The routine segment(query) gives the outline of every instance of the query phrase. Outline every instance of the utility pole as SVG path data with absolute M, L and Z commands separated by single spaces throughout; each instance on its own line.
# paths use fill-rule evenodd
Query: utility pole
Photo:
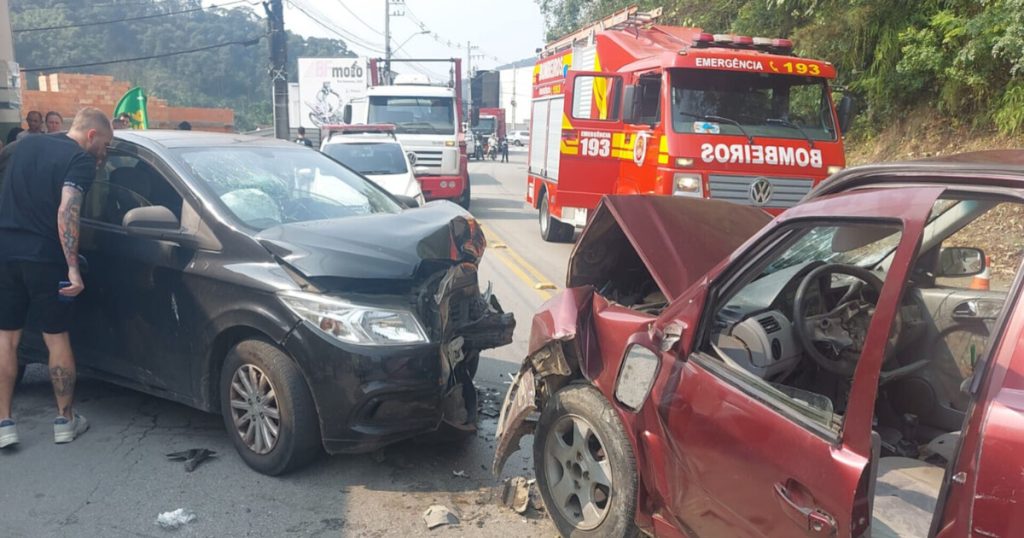
M 384 26 L 385 48 L 385 70 L 384 79 L 388 85 L 391 83 L 391 49 L 390 26 L 391 0 L 385 0 L 385 22 Z
M 473 109 L 473 71 L 472 66 L 473 50 L 480 48 L 477 46 L 472 46 L 470 41 L 467 40 L 467 74 L 466 78 L 469 82 L 469 88 L 467 102 L 467 117 L 472 119 Z
M 268 20 L 270 62 L 271 64 L 270 73 L 272 84 L 273 114 L 276 139 L 290 139 L 290 133 L 288 111 L 288 94 L 286 34 L 284 28 L 282 0 L 270 0 L 263 3 Z

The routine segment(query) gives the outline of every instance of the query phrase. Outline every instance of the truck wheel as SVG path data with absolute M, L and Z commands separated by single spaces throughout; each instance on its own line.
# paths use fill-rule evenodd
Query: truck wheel
M 466 180 L 465 187 L 459 199 L 458 200 L 458 204 L 463 208 L 468 210 L 470 206 L 471 196 L 471 185 L 468 174 Z
M 542 193 L 539 208 L 539 217 L 540 233 L 543 240 L 550 242 L 567 242 L 572 240 L 575 230 L 573 226 L 568 224 L 563 223 L 551 216 L 546 192 Z
M 246 340 L 233 347 L 228 353 L 220 377 L 220 395 L 222 415 L 226 429 L 242 459 L 253 469 L 267 475 L 278 475 L 311 463 L 320 453 L 320 436 L 317 412 L 307 384 L 294 362 L 278 348 L 262 340 Z
M 632 447 L 614 410 L 600 392 L 587 385 L 569 385 L 556 393 L 544 406 L 536 429 L 534 445 L 534 461 L 537 483 L 547 509 L 561 536 L 639 536 L 639 531 L 635 523 L 637 504 L 637 473 Z

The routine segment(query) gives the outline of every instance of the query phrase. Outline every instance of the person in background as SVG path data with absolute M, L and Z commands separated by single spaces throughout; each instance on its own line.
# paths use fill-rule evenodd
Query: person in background
M 126 113 L 122 113 L 114 120 L 121 126 L 114 128 L 131 129 L 132 127 L 132 123 L 130 115 Z
M 110 121 L 101 110 L 86 107 L 76 115 L 68 132 L 26 139 L 9 148 L 0 195 L 0 449 L 18 443 L 18 433 L 12 414 L 12 401 L 18 366 L 17 348 L 30 311 L 34 312 L 49 353 L 49 371 L 59 414 L 53 422 L 54 443 L 69 443 L 89 428 L 85 418 L 73 410 L 76 367 L 69 335 L 73 314 L 73 301 L 85 288 L 79 265 L 79 230 L 82 201 L 106 155 L 106 149 L 113 136 Z
M 55 133 L 64 131 L 63 122 L 63 118 L 57 111 L 48 111 L 45 117 L 46 133 Z
M 305 133 L 306 135 L 305 128 L 300 126 L 297 131 L 297 138 L 295 141 L 296 143 L 304 145 L 308 147 L 312 147 L 313 145 L 311 141 L 305 137 Z
M 187 121 L 183 121 L 178 124 L 177 129 L 180 130 L 191 131 L 192 129 L 191 123 Z
M 44 123 L 42 113 L 38 111 L 32 110 L 26 116 L 26 122 L 28 126 L 27 130 L 20 132 L 17 136 L 17 140 L 20 140 L 27 136 L 42 134 L 46 134 L 42 127 Z
M 502 162 L 509 163 L 509 150 L 507 138 L 502 138 L 499 143 L 500 151 L 502 159 Z

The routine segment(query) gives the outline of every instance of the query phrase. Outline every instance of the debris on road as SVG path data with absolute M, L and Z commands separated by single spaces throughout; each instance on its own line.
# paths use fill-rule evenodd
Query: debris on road
M 216 457 L 216 452 L 205 448 L 196 448 L 173 453 L 165 455 L 170 461 L 185 461 L 185 472 L 191 472 L 203 462 L 211 458 Z
M 464 470 L 453 470 L 452 473 L 454 477 L 468 478 L 468 476 Z
M 158 515 L 156 522 L 157 525 L 166 530 L 174 530 L 183 526 L 196 520 L 197 516 L 193 513 L 182 508 L 175 509 L 177 510 L 162 513 Z
M 448 507 L 441 505 L 432 505 L 423 513 L 423 518 L 429 530 L 445 525 L 459 525 L 459 519 Z
M 504 490 L 502 496 L 502 501 L 505 506 L 510 508 L 520 514 L 524 514 L 530 506 L 531 490 L 532 482 L 521 476 L 517 476 L 505 480 L 504 485 Z
M 478 390 L 479 395 L 478 400 L 478 413 L 489 418 L 498 418 L 500 414 L 500 408 L 504 398 L 504 394 L 496 389 L 486 388 L 482 388 Z

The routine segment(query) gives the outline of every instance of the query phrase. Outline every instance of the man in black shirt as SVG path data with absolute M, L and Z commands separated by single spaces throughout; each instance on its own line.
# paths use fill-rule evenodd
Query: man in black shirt
M 16 426 L 11 416 L 11 405 L 17 369 L 16 351 L 30 308 L 37 313 L 49 355 L 49 369 L 59 413 L 54 422 L 54 442 L 69 443 L 88 428 L 87 420 L 72 409 L 76 370 L 68 332 L 71 319 L 73 299 L 85 289 L 78 262 L 79 218 L 83 198 L 93 180 L 113 135 L 110 122 L 103 112 L 94 108 L 85 108 L 76 115 L 67 133 L 25 138 L 13 146 L 7 157 L 0 194 L 0 449 L 18 442 Z
M 297 131 L 297 138 L 295 141 L 296 143 L 304 145 L 308 147 L 312 147 L 312 143 L 306 136 L 305 128 L 300 126 Z

